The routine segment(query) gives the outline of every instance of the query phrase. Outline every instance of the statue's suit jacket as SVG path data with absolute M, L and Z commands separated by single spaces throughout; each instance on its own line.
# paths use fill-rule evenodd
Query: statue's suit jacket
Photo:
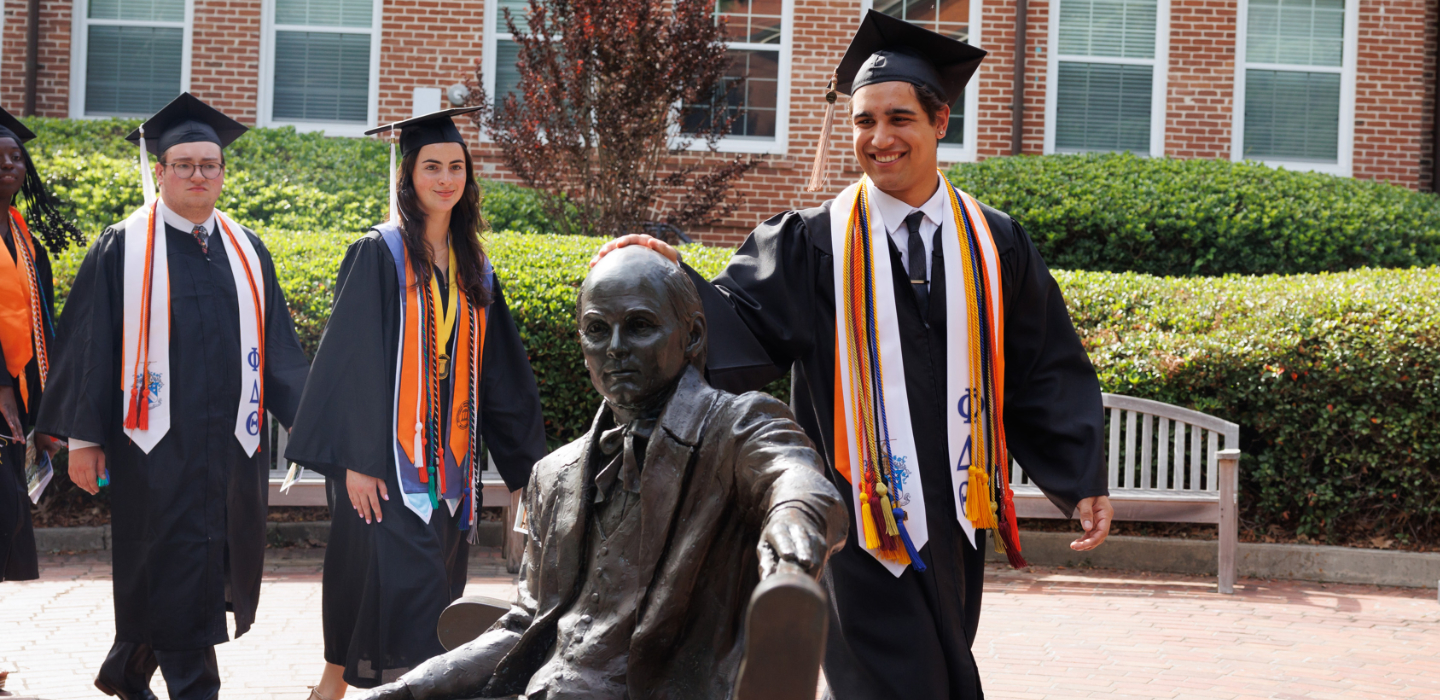
M 643 589 L 637 622 L 628 653 L 628 686 L 630 698 L 728 699 L 742 655 L 744 611 L 758 579 L 757 542 L 768 516 L 783 509 L 798 509 L 832 551 L 845 541 L 849 517 L 836 489 L 824 476 L 824 464 L 786 405 L 761 392 L 735 395 L 710 388 L 694 368 L 687 370 L 650 436 L 641 476 L 641 537 L 639 565 Z M 604 406 L 588 434 L 538 461 L 525 495 L 529 533 L 515 606 L 482 636 L 445 656 L 449 678 L 427 689 L 408 679 L 416 698 L 453 694 L 501 697 L 524 692 L 527 681 L 545 661 L 556 638 L 557 622 L 579 593 L 587 561 L 586 544 L 593 503 L 597 428 L 610 420 Z M 465 676 L 487 682 L 464 689 L 452 683 Z

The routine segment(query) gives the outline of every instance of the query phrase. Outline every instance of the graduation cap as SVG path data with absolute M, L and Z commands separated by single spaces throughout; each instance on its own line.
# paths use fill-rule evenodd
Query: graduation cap
M 388 124 L 366 131 L 367 136 L 396 130 L 400 131 L 400 151 L 403 156 L 428 145 L 439 143 L 466 143 L 451 117 L 480 110 L 483 106 L 471 106 L 443 110 L 420 116 Z
M 465 145 L 465 141 L 451 117 L 480 110 L 484 106 L 471 106 L 443 110 L 420 116 L 387 124 L 363 132 L 368 135 L 399 131 L 399 145 L 402 156 L 417 151 L 427 145 L 438 143 L 454 143 Z M 390 219 L 392 223 L 398 222 L 398 211 L 396 199 L 396 170 L 395 145 L 392 141 L 390 157 Z
M 857 90 L 868 85 L 887 82 L 904 82 L 931 89 L 948 104 L 956 101 L 988 52 L 872 9 L 868 11 L 835 72 L 826 96 L 829 103 L 808 191 L 817 191 L 823 186 L 826 146 L 833 123 L 836 93 L 851 95 Z
M 127 136 L 127 140 L 137 145 L 144 144 L 145 150 L 158 157 L 175 145 L 194 142 L 212 142 L 224 148 L 244 134 L 248 128 L 186 92 L 176 98 Z
M 20 145 L 35 138 L 35 134 L 9 112 L 0 107 L 0 138 L 12 138 Z

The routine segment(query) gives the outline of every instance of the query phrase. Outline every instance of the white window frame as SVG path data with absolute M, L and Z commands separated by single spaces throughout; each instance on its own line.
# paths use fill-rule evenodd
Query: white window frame
M 160 27 L 179 28 L 183 30 L 180 89 L 181 93 L 190 91 L 194 16 L 194 0 L 185 0 L 184 22 L 160 22 L 125 20 L 89 20 L 88 15 L 89 0 L 72 0 L 72 24 L 71 39 L 69 117 L 75 119 L 105 119 L 112 115 L 85 115 L 87 69 L 88 29 L 91 25 Z
M 367 32 L 350 27 L 329 27 L 306 25 L 280 25 L 275 22 L 276 0 L 262 0 L 262 11 L 260 45 L 260 75 L 256 115 L 257 127 L 293 126 L 299 132 L 322 132 L 328 136 L 359 137 L 377 124 L 378 116 L 380 57 L 383 44 L 383 14 L 384 0 L 373 0 L 369 70 L 369 92 L 367 98 L 367 115 L 365 123 L 272 119 L 275 63 L 275 35 L 277 31 L 293 31 L 362 34 Z
M 987 66 L 982 62 L 966 87 L 964 108 L 966 112 L 961 145 L 947 144 L 939 144 L 937 151 L 937 159 L 940 164 L 964 162 L 974 162 L 978 160 L 978 134 L 980 81 Z M 970 0 L 968 23 L 969 45 L 980 47 L 983 19 L 982 5 L 986 0 Z M 873 9 L 873 0 L 861 0 L 861 15 L 862 19 L 869 10 Z
M 1043 153 L 1047 155 L 1056 153 L 1055 141 L 1057 112 L 1058 73 L 1060 61 L 1087 63 L 1105 63 L 1123 65 L 1145 65 L 1153 67 L 1151 100 L 1149 157 L 1165 156 L 1165 138 L 1166 130 L 1171 13 L 1170 0 L 1156 0 L 1156 35 L 1153 59 L 1062 55 L 1059 50 L 1060 32 L 1060 4 L 1065 0 L 1053 0 L 1049 11 L 1048 26 L 1044 122 Z
M 782 24 L 781 41 L 778 46 L 779 60 L 776 103 L 776 133 L 774 137 L 758 137 L 728 136 L 720 138 L 717 145 L 718 152 L 733 153 L 785 155 L 788 151 L 788 145 L 793 13 L 794 0 L 782 0 Z M 514 41 L 513 36 L 507 31 L 501 31 L 500 25 L 499 0 L 488 0 L 485 5 L 482 63 L 483 86 L 487 96 L 492 100 L 496 99 L 495 84 L 498 41 Z M 777 44 L 762 44 L 727 42 L 727 48 L 773 51 L 777 50 Z M 709 147 L 703 139 L 694 139 L 686 148 L 692 152 L 709 152 Z M 480 138 L 483 143 L 493 140 L 483 129 Z
M 1248 12 L 1249 0 L 1238 0 L 1237 17 L 1235 72 L 1231 142 L 1231 162 L 1245 161 L 1244 147 L 1246 71 L 1250 69 L 1311 73 L 1337 73 L 1341 75 L 1337 162 L 1332 164 L 1307 161 L 1265 158 L 1256 161 L 1272 167 L 1282 167 L 1288 170 L 1317 172 L 1348 177 L 1353 176 L 1356 83 L 1358 63 L 1358 30 L 1359 0 L 1345 0 L 1344 30 L 1341 67 L 1330 67 L 1281 64 L 1247 63 Z

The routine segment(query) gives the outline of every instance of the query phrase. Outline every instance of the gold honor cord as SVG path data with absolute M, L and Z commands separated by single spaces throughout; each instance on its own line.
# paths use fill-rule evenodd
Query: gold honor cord
M 448 378 L 450 361 L 448 348 L 450 337 L 456 324 L 458 305 L 455 301 L 455 295 L 460 292 L 456 287 L 456 258 L 453 247 L 447 246 L 448 254 L 447 283 L 452 302 L 447 306 L 443 302 L 435 275 L 431 275 L 430 285 L 435 308 L 441 310 L 436 345 L 439 350 L 438 361 L 438 376 L 442 379 Z

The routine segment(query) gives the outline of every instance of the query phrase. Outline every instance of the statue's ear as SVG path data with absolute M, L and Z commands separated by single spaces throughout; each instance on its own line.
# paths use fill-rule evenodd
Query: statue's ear
M 686 356 L 691 359 L 704 355 L 707 344 L 707 330 L 705 316 L 697 313 L 692 317 L 689 332 L 687 337 Z

